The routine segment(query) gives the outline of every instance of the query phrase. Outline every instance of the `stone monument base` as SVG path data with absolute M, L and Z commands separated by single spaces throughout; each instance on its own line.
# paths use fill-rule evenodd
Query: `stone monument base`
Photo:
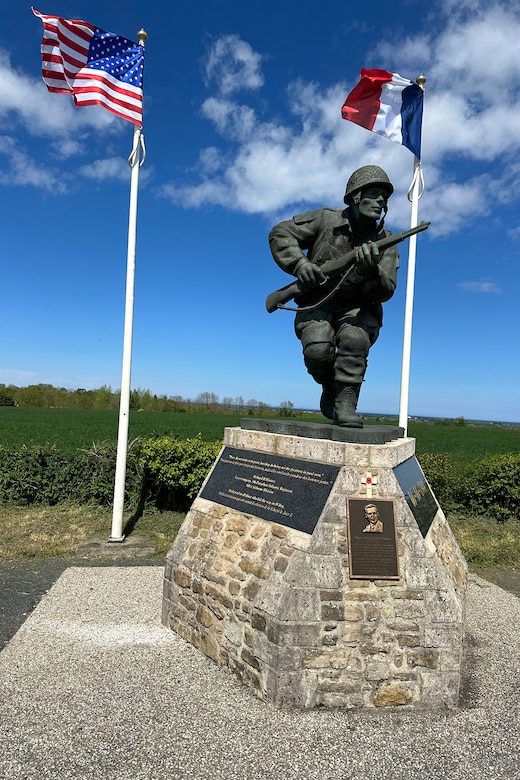
M 415 458 L 415 439 L 403 438 L 379 445 L 342 442 L 228 427 L 223 450 L 189 512 L 166 559 L 162 621 L 220 665 L 228 667 L 261 698 L 281 707 L 408 708 L 454 707 L 458 702 L 461 671 L 466 563 Z M 365 517 L 365 508 L 379 514 L 380 526 L 370 526 Z

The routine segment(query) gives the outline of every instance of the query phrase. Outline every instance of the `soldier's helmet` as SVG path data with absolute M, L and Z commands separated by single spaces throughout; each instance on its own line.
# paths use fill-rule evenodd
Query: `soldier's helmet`
M 384 187 L 387 191 L 389 197 L 393 193 L 394 189 L 385 171 L 380 167 L 376 165 L 366 165 L 353 172 L 347 183 L 344 201 L 347 205 L 353 196 L 367 186 L 376 185 Z

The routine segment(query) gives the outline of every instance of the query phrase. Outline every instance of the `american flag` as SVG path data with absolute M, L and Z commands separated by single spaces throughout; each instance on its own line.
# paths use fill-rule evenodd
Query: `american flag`
M 138 125 L 142 125 L 142 113 L 144 46 L 112 33 L 106 32 L 82 20 L 67 20 L 60 17 L 42 14 L 33 8 L 33 13 L 42 19 L 44 31 L 41 48 L 42 58 L 42 77 L 49 91 L 72 94 L 76 106 L 100 104 L 110 111 Z

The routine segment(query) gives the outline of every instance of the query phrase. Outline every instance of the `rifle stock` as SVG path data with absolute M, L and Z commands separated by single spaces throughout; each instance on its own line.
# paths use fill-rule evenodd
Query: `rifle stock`
M 293 281 L 287 285 L 269 294 L 266 300 L 266 308 L 268 313 L 272 313 L 303 292 L 298 281 Z M 356 249 L 355 249 L 339 257 L 327 261 L 320 266 L 324 274 L 328 276 L 340 273 L 345 273 L 352 264 L 356 257 Z M 431 223 L 423 221 L 415 227 L 405 231 L 385 237 L 374 242 L 377 247 L 382 250 L 395 245 L 412 236 L 427 229 Z

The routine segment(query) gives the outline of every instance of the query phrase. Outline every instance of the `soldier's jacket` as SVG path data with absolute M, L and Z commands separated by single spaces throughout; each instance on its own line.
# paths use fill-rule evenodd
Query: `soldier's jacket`
M 277 264 L 286 272 L 296 276 L 301 264 L 309 260 L 319 265 L 330 259 L 340 256 L 363 243 L 390 235 L 390 231 L 374 229 L 372 233 L 361 236 L 354 235 L 350 224 L 346 216 L 347 210 L 323 208 L 298 215 L 275 226 L 268 235 L 272 254 Z M 373 276 L 361 278 L 357 270 L 348 275 L 349 282 L 325 305 L 327 309 L 359 316 L 370 324 L 382 325 L 382 308 L 381 303 L 391 298 L 396 288 L 399 263 L 399 254 L 395 246 L 387 249 L 382 253 Z M 337 278 L 325 285 L 309 289 L 295 300 L 299 306 L 311 305 L 322 299 L 338 280 Z

